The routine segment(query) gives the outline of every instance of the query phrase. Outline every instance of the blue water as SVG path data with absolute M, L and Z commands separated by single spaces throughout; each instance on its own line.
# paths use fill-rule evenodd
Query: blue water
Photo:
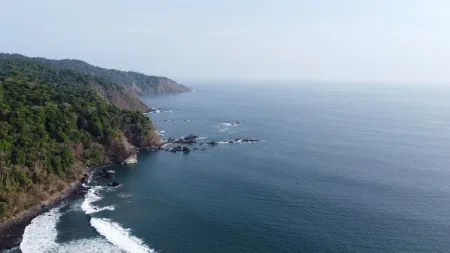
M 441 87 L 328 85 L 318 84 L 290 86 L 276 85 L 194 85 L 198 92 L 173 95 L 143 97 L 144 101 L 154 106 L 170 108 L 174 111 L 149 115 L 165 137 L 178 137 L 193 134 L 207 138 L 198 142 L 223 141 L 235 138 L 258 138 L 263 142 L 223 144 L 186 155 L 165 152 L 139 153 L 137 165 L 110 167 L 121 186 L 113 190 L 99 187 L 97 194 L 101 197 L 93 205 L 111 208 L 87 215 L 81 208 L 84 198 L 56 210 L 59 216 L 53 219 L 54 235 L 36 240 L 55 244 L 47 251 L 85 250 L 95 243 L 97 252 L 145 251 L 170 252 L 368 252 L 450 252 L 450 99 L 450 89 Z M 109 180 L 94 177 L 89 185 L 105 185 Z M 231 122 L 240 122 L 239 126 L 226 126 Z

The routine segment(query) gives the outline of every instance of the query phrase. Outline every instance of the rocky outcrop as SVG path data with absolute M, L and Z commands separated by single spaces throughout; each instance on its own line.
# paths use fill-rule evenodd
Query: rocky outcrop
M 260 141 L 258 139 L 246 138 L 238 138 L 233 141 L 238 142 L 243 142 L 248 143 L 251 142 L 249 143 L 258 142 Z
M 107 186 L 112 187 L 116 187 L 120 185 L 120 183 L 116 181 L 112 181 L 114 182 L 108 184 Z
M 211 146 L 215 146 L 219 144 L 218 142 L 212 140 L 212 141 L 205 143 L 206 144 Z
M 166 141 L 169 143 L 183 144 L 190 145 L 197 143 L 196 139 L 199 137 L 194 135 L 189 135 L 189 136 L 182 138 L 176 139 L 170 138 Z
M 137 154 L 133 154 L 131 155 L 126 159 L 124 161 L 125 164 L 133 164 L 137 163 Z
M 178 146 L 168 149 L 165 150 L 172 153 L 182 152 L 185 153 L 190 153 L 191 151 L 191 149 L 187 147 L 183 146 Z

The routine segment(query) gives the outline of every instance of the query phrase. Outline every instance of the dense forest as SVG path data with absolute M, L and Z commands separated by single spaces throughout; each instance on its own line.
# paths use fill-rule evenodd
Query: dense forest
M 142 148 L 151 148 L 159 144 L 159 138 L 150 119 L 141 112 L 121 109 L 111 102 L 101 91 L 110 92 L 124 88 L 105 80 L 70 70 L 60 70 L 44 64 L 20 60 L 0 60 L 0 220 L 7 218 L 41 202 L 67 188 L 70 183 L 79 179 L 85 173 L 86 167 L 122 161 L 133 152 L 133 147 Z
M 66 69 L 79 71 L 79 72 L 104 79 L 117 84 L 123 87 L 127 90 L 139 95 L 151 94 L 168 93 L 189 92 L 189 88 L 176 82 L 175 81 L 165 77 L 155 76 L 151 76 L 132 71 L 123 71 L 111 69 L 107 69 L 95 66 L 92 65 L 80 60 L 69 59 L 57 60 L 48 59 L 40 57 L 33 58 L 24 56 L 19 54 L 10 54 L 0 53 L 0 59 L 20 59 L 30 61 L 43 63 L 51 65 L 58 69 Z

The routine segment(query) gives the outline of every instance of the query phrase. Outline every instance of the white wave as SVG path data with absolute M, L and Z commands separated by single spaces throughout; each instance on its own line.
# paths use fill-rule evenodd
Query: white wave
M 60 211 L 60 207 L 51 210 L 35 218 L 25 229 L 22 241 L 20 245 L 20 249 L 23 253 L 50 252 L 66 253 L 73 252 L 102 252 L 115 253 L 124 252 L 101 237 L 71 241 L 63 244 L 56 243 L 58 233 L 56 227 L 59 220 L 62 215 Z
M 220 124 L 228 127 L 233 126 L 237 126 L 241 124 L 237 122 L 225 123 L 227 122 L 223 123 L 220 123 Z
M 106 240 L 100 237 L 89 239 L 83 239 L 69 242 L 65 244 L 60 245 L 56 250 L 51 252 L 66 253 L 78 252 L 101 253 L 107 252 L 110 253 L 123 253 L 124 251 L 120 249 Z M 40 252 L 39 250 L 35 252 Z
M 165 133 L 167 131 L 162 130 L 158 131 L 161 133 Z
M 109 170 L 108 173 L 112 173 L 113 174 L 117 172 L 113 170 Z
M 207 139 L 209 137 L 197 137 L 199 138 L 195 138 L 198 140 Z
M 89 173 L 88 180 L 87 178 L 87 183 L 90 183 L 92 181 L 93 177 L 93 173 Z
M 56 225 L 61 215 L 60 208 L 54 208 L 47 212 L 34 218 L 31 222 L 25 229 L 22 241 L 20 245 L 20 248 L 23 253 L 47 252 L 51 252 L 58 247 L 58 244 L 55 242 L 57 235 Z
M 91 226 L 95 228 L 97 232 L 106 238 L 110 242 L 126 252 L 134 253 L 145 252 L 155 252 L 154 250 L 149 248 L 142 240 L 136 237 L 131 235 L 130 230 L 122 227 L 117 223 L 110 221 L 112 220 L 101 218 L 91 218 Z
M 81 208 L 86 214 L 90 214 L 95 213 L 106 210 L 110 210 L 111 211 L 115 209 L 115 207 L 113 206 L 98 207 L 92 204 L 102 199 L 102 197 L 98 191 L 99 189 L 103 189 L 103 187 L 101 186 L 96 186 L 89 189 L 85 196 L 85 198 L 81 206 Z

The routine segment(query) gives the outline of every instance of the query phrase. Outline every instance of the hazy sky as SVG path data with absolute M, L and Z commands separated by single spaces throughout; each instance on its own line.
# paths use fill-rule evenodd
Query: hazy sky
M 138 71 L 150 74 L 169 76 L 179 81 L 208 80 L 327 80 L 361 82 L 450 82 L 450 0 L 444 0 L 223 0 L 79 0 L 75 1 L 53 0 L 0 0 L 0 51 L 21 53 L 30 56 L 41 56 L 49 58 L 76 58 L 104 67 Z

